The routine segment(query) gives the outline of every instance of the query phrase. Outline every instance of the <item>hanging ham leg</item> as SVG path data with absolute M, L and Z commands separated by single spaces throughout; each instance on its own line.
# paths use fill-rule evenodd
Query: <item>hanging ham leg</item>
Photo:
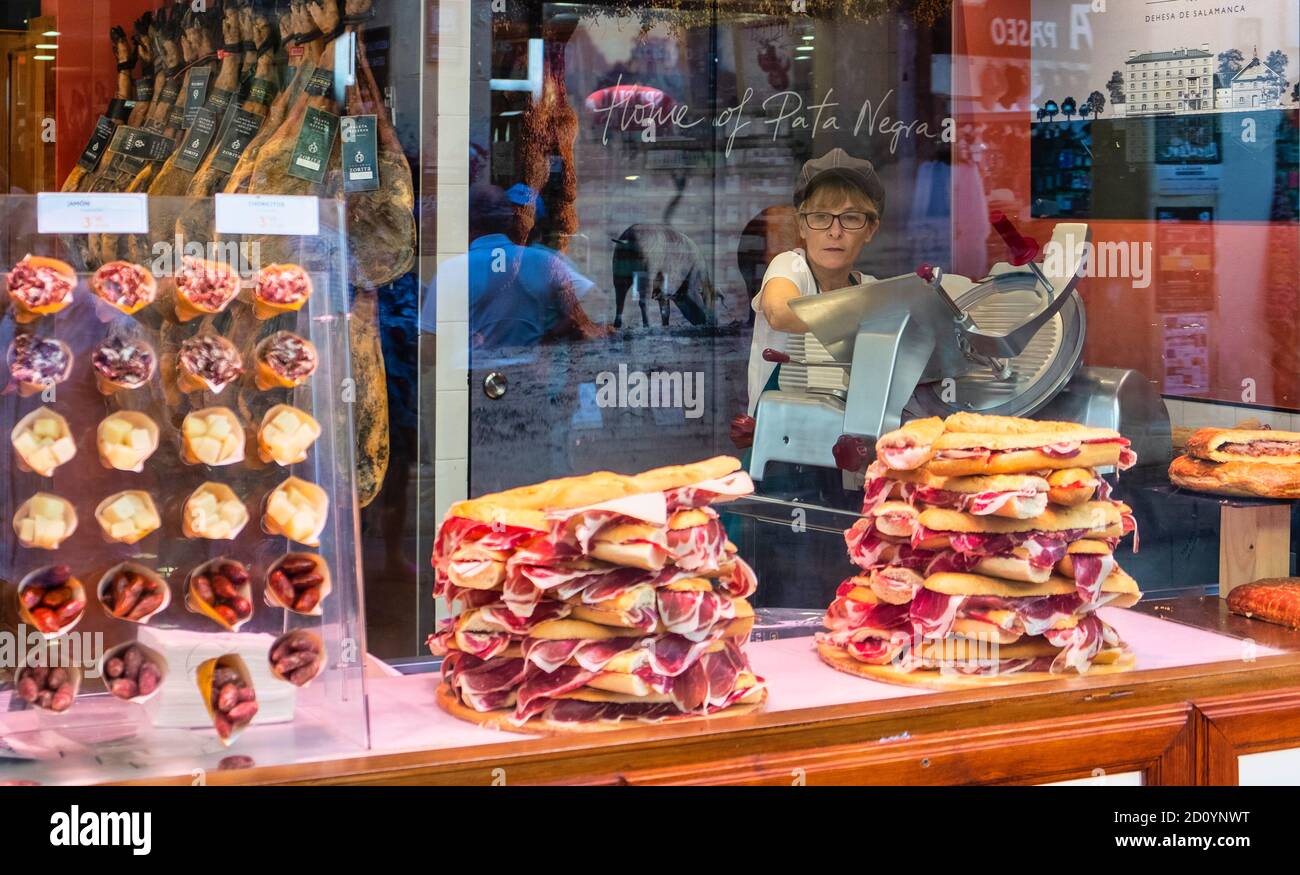
M 360 288 L 376 288 L 393 282 L 411 270 L 415 262 L 417 234 L 414 217 L 415 199 L 410 166 L 393 127 L 358 34 L 357 62 L 358 84 L 349 90 L 348 111 L 351 115 L 373 114 L 377 116 L 379 188 L 375 191 L 347 194 L 348 235 L 358 244 L 349 248 L 353 281 Z
M 175 198 L 185 194 L 198 166 L 187 170 L 186 157 L 201 163 L 203 155 L 194 160 L 192 152 L 187 155 L 186 149 L 200 141 L 197 123 L 184 131 L 180 145 L 155 173 L 147 188 L 151 198 L 150 221 L 151 235 L 131 235 L 126 238 L 127 259 L 135 263 L 145 263 L 150 259 L 152 240 L 169 240 L 183 205 L 175 200 L 160 200 L 160 198 Z M 224 116 L 236 96 L 239 85 L 242 54 L 229 48 L 237 49 L 242 44 L 239 7 L 229 3 L 223 10 L 222 33 L 225 47 L 220 56 L 218 73 L 214 82 L 210 85 L 204 109 L 218 120 Z M 215 139 L 215 130 L 208 145 L 209 151 Z M 215 125 L 220 128 L 219 120 Z
M 115 27 L 109 32 L 118 69 L 115 95 L 113 101 L 105 112 L 116 130 L 128 117 L 118 110 L 132 97 L 132 82 L 130 65 L 134 64 L 137 54 L 135 46 L 120 27 Z M 61 190 L 65 192 L 73 192 L 86 191 L 87 180 L 92 175 L 78 163 L 66 178 Z

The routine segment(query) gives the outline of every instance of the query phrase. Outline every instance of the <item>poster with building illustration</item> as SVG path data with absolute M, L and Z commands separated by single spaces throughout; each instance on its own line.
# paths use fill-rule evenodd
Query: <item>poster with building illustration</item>
M 1293 108 L 1300 102 L 1296 89 L 1300 74 L 1300 5 L 1293 0 L 1096 0 L 1068 3 L 1057 0 L 1034 0 L 1035 17 L 1061 18 L 1062 38 L 1034 50 L 1031 74 L 1039 108 L 1055 101 L 1058 113 L 1064 100 L 1073 97 L 1076 114 L 1096 93 L 1105 98 L 1103 113 L 1112 116 L 1184 115 L 1211 112 Z
M 1034 215 L 1043 217 L 1153 219 L 1160 208 L 1171 206 L 1211 210 L 1219 221 L 1289 221 L 1297 219 L 1297 122 L 1300 112 L 1300 6 L 1296 0 L 1034 0 L 1034 14 L 1051 23 L 1054 38 L 1032 48 L 1031 91 Z

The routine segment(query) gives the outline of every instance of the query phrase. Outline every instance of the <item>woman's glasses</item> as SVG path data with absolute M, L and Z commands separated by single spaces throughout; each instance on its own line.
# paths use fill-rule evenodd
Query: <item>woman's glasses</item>
M 875 212 L 849 211 L 841 213 L 819 212 L 804 212 L 799 214 L 810 229 L 821 231 L 828 230 L 837 218 L 842 229 L 846 231 L 852 231 L 861 230 L 869 224 L 874 225 L 878 223 L 879 217 Z

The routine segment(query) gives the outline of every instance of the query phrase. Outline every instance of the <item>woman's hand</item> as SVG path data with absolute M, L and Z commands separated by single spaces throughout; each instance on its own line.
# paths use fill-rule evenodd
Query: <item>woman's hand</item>
M 800 297 L 799 288 L 791 281 L 782 277 L 775 277 L 767 282 L 761 289 L 761 308 L 768 323 L 773 329 L 784 332 L 802 334 L 809 332 L 809 327 L 789 308 L 789 302 L 793 299 Z

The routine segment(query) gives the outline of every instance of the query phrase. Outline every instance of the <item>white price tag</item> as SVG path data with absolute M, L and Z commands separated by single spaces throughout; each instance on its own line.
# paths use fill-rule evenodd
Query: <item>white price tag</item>
M 314 236 L 320 234 L 319 207 L 318 198 L 314 196 L 288 196 L 216 194 L 215 199 L 215 217 L 216 231 L 220 234 L 244 234 L 302 236 Z
M 144 194 L 38 193 L 38 232 L 42 234 L 82 234 L 86 233 L 149 234 L 148 196 Z

